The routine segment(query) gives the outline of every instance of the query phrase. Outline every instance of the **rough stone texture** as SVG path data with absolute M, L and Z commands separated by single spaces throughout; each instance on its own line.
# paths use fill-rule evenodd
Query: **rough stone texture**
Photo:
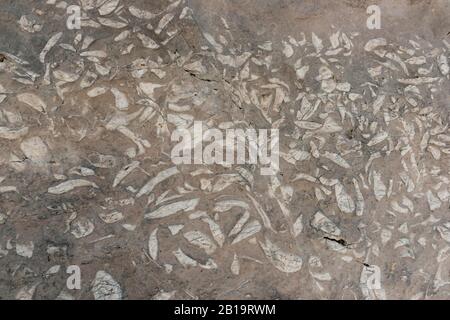
M 447 299 L 449 294 L 450 239 L 449 198 L 450 133 L 448 127 L 450 23 L 449 1 L 381 1 L 381 30 L 368 30 L 366 9 L 373 1 L 215 0 L 103 0 L 57 1 L 0 0 L 0 291 L 0 299 Z M 173 165 L 171 133 L 178 127 L 190 127 L 195 119 L 210 128 L 280 129 L 280 170 L 274 176 L 262 176 L 259 165 Z M 67 5 L 81 5 L 82 25 L 80 30 L 67 29 Z M 67 288 L 67 268 L 73 264 L 81 269 L 81 290 Z M 153 218 L 155 210 L 179 202 L 189 208 L 164 217 Z M 380 270 L 380 286 L 370 286 L 371 270 Z M 242 218 L 246 219 L 242 229 L 229 235 Z M 168 177 L 154 184 L 148 182 L 166 173 Z

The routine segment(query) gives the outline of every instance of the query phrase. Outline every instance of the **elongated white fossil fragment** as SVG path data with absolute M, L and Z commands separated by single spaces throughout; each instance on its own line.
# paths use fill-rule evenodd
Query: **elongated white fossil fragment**
M 337 154 L 326 151 L 323 155 L 326 158 L 330 160 L 336 164 L 346 169 L 349 169 L 350 167 L 350 166 L 346 160 L 339 155 Z
M 374 50 L 376 48 L 382 46 L 386 46 L 387 44 L 387 43 L 386 39 L 382 38 L 376 38 L 368 41 L 364 47 L 364 50 L 369 52 Z
M 284 41 L 283 42 L 283 54 L 284 54 L 286 58 L 291 58 L 294 53 L 294 51 L 291 45 Z
M 108 88 L 106 87 L 95 87 L 91 89 L 86 93 L 88 97 L 96 97 L 105 94 L 108 90 Z
M 153 230 L 149 237 L 148 244 L 148 248 L 150 256 L 153 260 L 155 260 L 157 259 L 158 251 L 158 241 L 157 236 L 158 228 L 154 229 L 156 230 Z
M 294 237 L 296 237 L 302 232 L 303 228 L 303 216 L 304 215 L 300 214 L 293 224 L 292 227 L 292 233 Z
M 450 222 L 446 222 L 448 223 L 445 223 L 436 227 L 436 229 L 439 233 L 440 235 L 445 241 L 450 242 Z
M 153 191 L 154 187 L 163 181 L 178 173 L 179 173 L 177 167 L 171 167 L 171 168 L 164 170 L 160 172 L 154 177 L 145 184 L 139 191 L 136 196 L 138 198 L 144 195 L 148 194 Z
M 121 0 L 109 0 L 105 2 L 98 8 L 98 11 L 101 16 L 107 15 L 113 12 L 117 7 L 120 1 Z
M 159 35 L 170 22 L 174 17 L 174 15 L 173 13 L 169 13 L 165 15 L 164 15 L 159 22 L 157 27 L 155 31 L 155 34 Z
M 217 249 L 217 247 L 214 243 L 208 236 L 203 233 L 199 231 L 190 231 L 183 234 L 184 238 L 189 242 L 198 247 L 205 250 L 206 253 L 210 255 Z
M 152 49 L 156 49 L 160 47 L 153 39 L 148 36 L 141 33 L 138 33 L 137 36 L 141 41 L 143 46 L 146 48 Z
M 55 194 L 61 194 L 74 190 L 75 188 L 84 187 L 91 187 L 98 188 L 98 186 L 94 183 L 90 181 L 83 179 L 75 179 L 73 180 L 69 180 L 61 183 L 53 187 L 48 188 L 48 193 Z
M 341 235 L 341 231 L 330 219 L 325 216 L 322 212 L 318 211 L 314 216 L 312 221 L 311 222 L 311 226 L 316 229 L 321 231 L 335 236 L 339 236 Z
M 299 120 L 303 120 L 305 121 L 309 119 L 314 114 L 317 109 L 319 105 L 319 103 L 315 103 L 314 106 L 311 102 L 310 103 L 306 97 L 304 97 L 301 102 L 301 106 L 299 112 L 297 113 L 297 117 Z
M 49 151 L 47 146 L 40 137 L 29 137 L 31 138 L 24 139 L 20 145 L 21 150 L 25 155 L 28 158 L 33 162 L 40 165 L 44 165 L 50 160 L 50 156 Z
M 257 212 L 260 216 L 263 222 L 263 225 L 274 232 L 276 232 L 273 228 L 271 224 L 270 220 L 266 213 L 259 203 L 249 194 L 247 194 L 248 196 L 251 200 Z
M 77 81 L 80 76 L 79 74 L 71 72 L 67 72 L 60 70 L 56 70 L 54 71 L 53 72 L 53 76 L 58 80 L 69 83 Z
M 98 19 L 97 19 L 99 23 L 107 27 L 118 29 L 119 29 L 123 28 L 127 26 L 127 23 L 124 22 L 111 19 L 108 18 L 98 17 Z
M 230 267 L 232 274 L 237 275 L 239 275 L 240 270 L 240 266 L 238 257 L 235 252 L 232 263 Z
M 412 85 L 416 85 L 427 84 L 435 82 L 439 80 L 441 78 L 435 77 L 420 77 L 416 78 L 403 78 L 397 79 L 398 82 L 403 84 Z
M 448 75 L 450 69 L 449 68 L 448 60 L 445 54 L 441 54 L 438 58 L 438 63 L 439 69 L 444 76 Z
M 45 62 L 45 58 L 48 52 L 52 49 L 62 36 L 64 34 L 61 32 L 57 32 L 59 33 L 54 34 L 48 41 L 42 50 L 39 56 L 39 59 L 41 63 L 43 63 Z
M 152 297 L 151 300 L 168 300 L 172 299 L 175 295 L 177 291 L 175 290 L 168 292 L 162 291 L 161 289 L 161 291 Z
M 234 207 L 240 207 L 247 210 L 249 209 L 249 206 L 247 202 L 240 200 L 223 200 L 216 203 L 214 208 L 213 211 L 220 212 L 224 212 L 229 210 Z
M 293 254 L 282 251 L 279 247 L 266 238 L 265 243 L 259 242 L 261 247 L 263 250 L 266 256 L 277 269 L 283 272 L 287 273 L 291 273 L 296 272 L 300 270 L 302 266 L 302 262 L 303 262 L 301 257 Z
M 321 51 L 323 48 L 322 40 L 313 32 L 312 33 L 312 42 L 315 49 L 317 53 Z
M 261 225 L 259 221 L 257 220 L 253 220 L 245 225 L 242 230 L 236 237 L 231 244 L 235 244 L 252 236 L 257 233 L 261 230 Z
M 369 141 L 367 145 L 370 147 L 382 142 L 387 138 L 388 138 L 388 133 L 384 131 L 378 133 Z
M 338 206 L 341 211 L 347 213 L 352 213 L 355 209 L 355 205 L 353 200 L 349 194 L 346 191 L 344 187 L 341 183 L 337 183 L 336 185 L 335 183 L 335 194 L 337 201 Z
M 17 187 L 15 186 L 0 186 L 0 194 L 10 192 L 16 192 L 18 193 Z
M 250 213 L 246 210 L 239 219 L 236 223 L 232 229 L 229 233 L 228 236 L 232 236 L 239 233 L 244 225 L 248 220 L 250 216 Z
M 215 241 L 218 243 L 219 247 L 222 247 L 224 243 L 225 239 L 225 235 L 222 232 L 220 225 L 208 216 L 206 216 L 201 219 L 201 220 L 208 224 L 212 235 Z
M 378 201 L 379 201 L 386 195 L 387 189 L 381 178 L 381 174 L 376 171 L 373 171 L 373 186 L 374 194 L 377 200 Z
M 205 33 L 203 34 L 205 38 L 214 48 L 218 53 L 222 53 L 223 52 L 223 48 L 221 44 L 216 41 L 212 35 L 208 33 Z
M 179 248 L 177 250 L 172 252 L 175 256 L 179 263 L 183 265 L 185 267 L 194 267 L 198 265 L 198 262 L 187 255 Z
M 24 136 L 28 133 L 29 130 L 28 127 L 24 127 L 19 129 L 14 129 L 6 127 L 0 127 L 0 138 L 9 140 L 13 140 L 18 139 Z
M 365 204 L 363 195 L 361 192 L 357 179 L 354 178 L 353 181 L 354 186 L 355 190 L 356 200 L 356 215 L 358 216 L 362 216 L 364 212 L 364 210 Z
M 122 180 L 126 177 L 133 171 L 137 168 L 139 167 L 140 162 L 138 161 L 134 161 L 127 165 L 118 172 L 113 182 L 112 188 L 113 187 L 114 188 L 118 185 L 119 185 Z
M 131 14 L 136 17 L 140 19 L 145 19 L 149 20 L 154 18 L 155 17 L 159 15 L 151 12 L 140 9 L 134 6 L 130 6 L 128 9 Z
M 199 198 L 193 198 L 195 199 L 186 200 L 173 203 L 162 206 L 157 209 L 146 214 L 145 215 L 144 217 L 148 219 L 154 219 L 166 217 L 182 211 L 186 212 L 195 209 L 199 201 Z
M 303 129 L 310 130 L 316 130 L 321 128 L 322 126 L 322 124 L 316 122 L 308 121 L 295 121 L 295 124 L 299 127 Z
M 429 206 L 430 210 L 433 211 L 440 208 L 442 203 L 429 189 L 426 194 L 426 196 Z
M 32 93 L 24 93 L 17 95 L 17 99 L 21 102 L 26 104 L 34 109 L 39 112 L 44 113 L 46 112 L 47 106 L 38 96 Z
M 292 181 L 303 180 L 311 182 L 316 183 L 318 182 L 317 178 L 305 173 L 299 173 L 297 174 L 296 174 Z
M 104 222 L 109 224 L 117 222 L 123 219 L 124 217 L 122 213 L 118 211 L 113 211 L 115 212 L 104 212 L 99 214 L 99 216 Z

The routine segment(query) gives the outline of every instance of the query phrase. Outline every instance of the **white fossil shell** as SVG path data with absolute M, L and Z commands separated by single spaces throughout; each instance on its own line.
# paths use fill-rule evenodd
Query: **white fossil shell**
M 41 98 L 34 94 L 30 93 L 24 93 L 17 95 L 17 99 L 21 102 L 26 104 L 31 107 L 37 111 L 44 113 L 46 112 L 47 106 L 42 100 Z
M 140 162 L 138 161 L 134 161 L 127 165 L 123 168 L 117 173 L 115 178 L 113 182 L 113 188 L 120 184 L 120 182 L 139 166 Z
M 381 174 L 379 172 L 375 171 L 374 170 L 372 174 L 373 176 L 373 188 L 375 197 L 377 201 L 380 201 L 386 194 L 387 189 L 385 185 L 382 180 Z
M 177 224 L 175 225 L 169 225 L 168 228 L 171 234 L 174 235 L 178 234 L 184 227 L 184 225 L 182 224 Z
M 115 20 L 107 18 L 99 17 L 98 20 L 99 23 L 105 26 L 112 28 L 119 29 L 123 28 L 127 26 L 127 23 L 120 21 Z
M 235 253 L 233 259 L 231 266 L 231 272 L 235 275 L 239 275 L 240 270 L 240 266 L 238 257 Z
M 265 243 L 259 242 L 262 249 L 267 257 L 276 268 L 281 271 L 287 273 L 291 273 L 296 272 L 300 270 L 302 266 L 302 258 L 296 255 L 282 251 L 279 247 L 266 238 Z
M 341 232 L 341 231 L 330 219 L 325 216 L 322 212 L 318 211 L 314 216 L 312 221 L 311 222 L 311 226 L 316 229 L 329 234 L 336 236 L 340 236 Z
M 158 228 L 154 229 L 156 230 L 153 230 L 149 237 L 148 244 L 148 248 L 150 256 L 153 260 L 155 260 L 157 259 L 158 251 L 158 240 L 157 236 Z
M 426 197 L 429 205 L 430 210 L 433 211 L 440 208 L 442 203 L 429 189 L 426 193 Z
M 157 27 L 155 30 L 155 34 L 159 35 L 170 22 L 174 17 L 174 14 L 172 13 L 167 13 L 167 14 L 163 16 L 159 22 Z
M 162 291 L 158 293 L 151 298 L 151 300 L 168 300 L 172 299 L 175 295 L 177 291 L 176 290 L 172 290 L 174 291 L 166 292 Z
M 330 160 L 336 164 L 346 169 L 348 169 L 350 168 L 350 164 L 343 158 L 340 155 L 326 151 L 322 156 Z
M 34 243 L 33 241 L 29 241 L 27 242 L 21 242 L 16 244 L 16 251 L 17 255 L 28 258 L 31 258 L 33 255 L 34 247 Z
M 145 214 L 145 218 L 150 219 L 154 219 L 166 217 L 174 214 L 179 212 L 180 211 L 184 211 L 184 212 L 192 210 L 196 207 L 199 201 L 199 198 L 195 198 L 193 199 L 176 202 L 162 206 L 155 210 Z
M 378 47 L 387 45 L 387 43 L 386 39 L 382 38 L 376 38 L 368 41 L 364 47 L 364 50 L 369 52 L 372 51 Z
M 388 133 L 384 131 L 377 133 L 368 143 L 367 145 L 370 147 L 378 144 L 382 142 L 387 138 L 388 138 Z
M 296 237 L 302 232 L 303 228 L 303 216 L 301 213 L 298 218 L 295 221 L 293 225 L 293 236 Z
M 446 76 L 449 72 L 450 69 L 448 64 L 448 60 L 445 54 L 441 54 L 438 59 L 438 63 L 439 69 L 444 76 Z
M 28 133 L 28 127 L 24 127 L 19 129 L 13 129 L 5 127 L 0 127 L 0 138 L 9 140 L 13 140 L 18 139 L 24 136 Z
M 99 14 L 102 16 L 107 15 L 113 12 L 117 7 L 120 1 L 121 0 L 108 0 L 102 4 L 98 9 Z
M 180 172 L 178 170 L 176 167 L 172 167 L 158 173 L 158 174 L 147 182 L 139 191 L 136 196 L 136 197 L 140 197 L 149 193 L 152 192 L 156 185 L 176 174 Z
M 141 41 L 143 46 L 150 49 L 157 49 L 160 47 L 153 39 L 148 36 L 141 33 L 138 33 L 137 36 Z
M 322 40 L 313 32 L 312 33 L 312 42 L 315 49 L 317 53 L 321 51 L 323 48 Z
M 143 10 L 138 8 L 134 6 L 130 6 L 128 9 L 131 14 L 136 17 L 140 19 L 148 19 L 148 20 L 152 19 L 158 15 L 156 14 L 154 14 L 148 11 Z
M 72 224 L 71 232 L 77 239 L 85 237 L 89 235 L 93 232 L 95 228 L 93 223 L 92 222 L 92 221 L 85 217 L 80 217 L 75 220 Z
M 68 180 L 48 189 L 48 193 L 55 194 L 61 194 L 74 190 L 75 188 L 84 187 L 91 187 L 98 188 L 98 186 L 94 183 L 90 181 L 82 179 L 75 179 L 73 180 Z
M 44 63 L 45 62 L 45 58 L 49 51 L 52 49 L 62 36 L 63 34 L 63 32 L 59 32 L 50 37 L 50 38 L 42 50 L 39 56 L 39 59 L 41 63 Z
M 209 237 L 203 233 L 199 231 L 190 231 L 183 234 L 184 238 L 189 242 L 194 245 L 200 247 L 200 248 L 205 250 L 206 253 L 210 255 L 211 254 L 217 249 L 217 247 Z
M 40 137 L 31 137 L 22 141 L 20 145 L 21 150 L 25 155 L 28 158 L 33 162 L 37 164 L 43 165 L 50 160 L 50 156 L 49 151 L 47 146 Z
M 127 110 L 129 105 L 127 97 L 124 93 L 115 88 L 111 88 L 111 93 L 114 95 L 117 109 L 122 110 Z
M 198 262 L 185 254 L 179 247 L 176 251 L 173 251 L 173 253 L 177 259 L 180 264 L 181 264 L 185 267 L 194 267 L 198 265 Z
M 112 212 L 108 212 L 100 213 L 99 216 L 104 222 L 109 224 L 117 222 L 123 219 L 124 217 L 122 213 L 118 211 L 114 211 Z
M 122 300 L 122 290 L 119 284 L 110 274 L 105 271 L 101 270 L 96 273 L 95 278 L 93 282 L 92 289 L 91 288 L 95 300 Z
M 242 230 L 236 237 L 231 244 L 235 244 L 239 242 L 252 236 L 257 233 L 261 230 L 261 225 L 258 220 L 253 220 L 245 225 L 242 229 Z
M 344 187 L 341 183 L 336 183 L 335 186 L 335 194 L 338 206 L 341 211 L 346 213 L 350 213 L 354 212 L 355 208 L 355 204 L 353 200 L 349 194 L 346 191 Z

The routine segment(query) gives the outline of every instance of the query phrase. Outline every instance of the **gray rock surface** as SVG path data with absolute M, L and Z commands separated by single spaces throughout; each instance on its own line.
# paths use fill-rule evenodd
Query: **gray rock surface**
M 449 215 L 450 179 L 449 85 L 450 7 L 449 1 L 380 1 L 381 29 L 368 30 L 366 9 L 373 1 L 215 0 L 75 0 L 59 1 L 0 0 L 0 263 L 0 299 L 449 299 L 450 225 Z M 279 169 L 272 175 L 261 175 L 261 164 L 175 164 L 171 155 L 176 142 L 170 138 L 176 129 L 192 129 L 196 120 L 206 128 L 279 129 Z M 81 17 L 81 28 L 71 28 L 78 7 Z

